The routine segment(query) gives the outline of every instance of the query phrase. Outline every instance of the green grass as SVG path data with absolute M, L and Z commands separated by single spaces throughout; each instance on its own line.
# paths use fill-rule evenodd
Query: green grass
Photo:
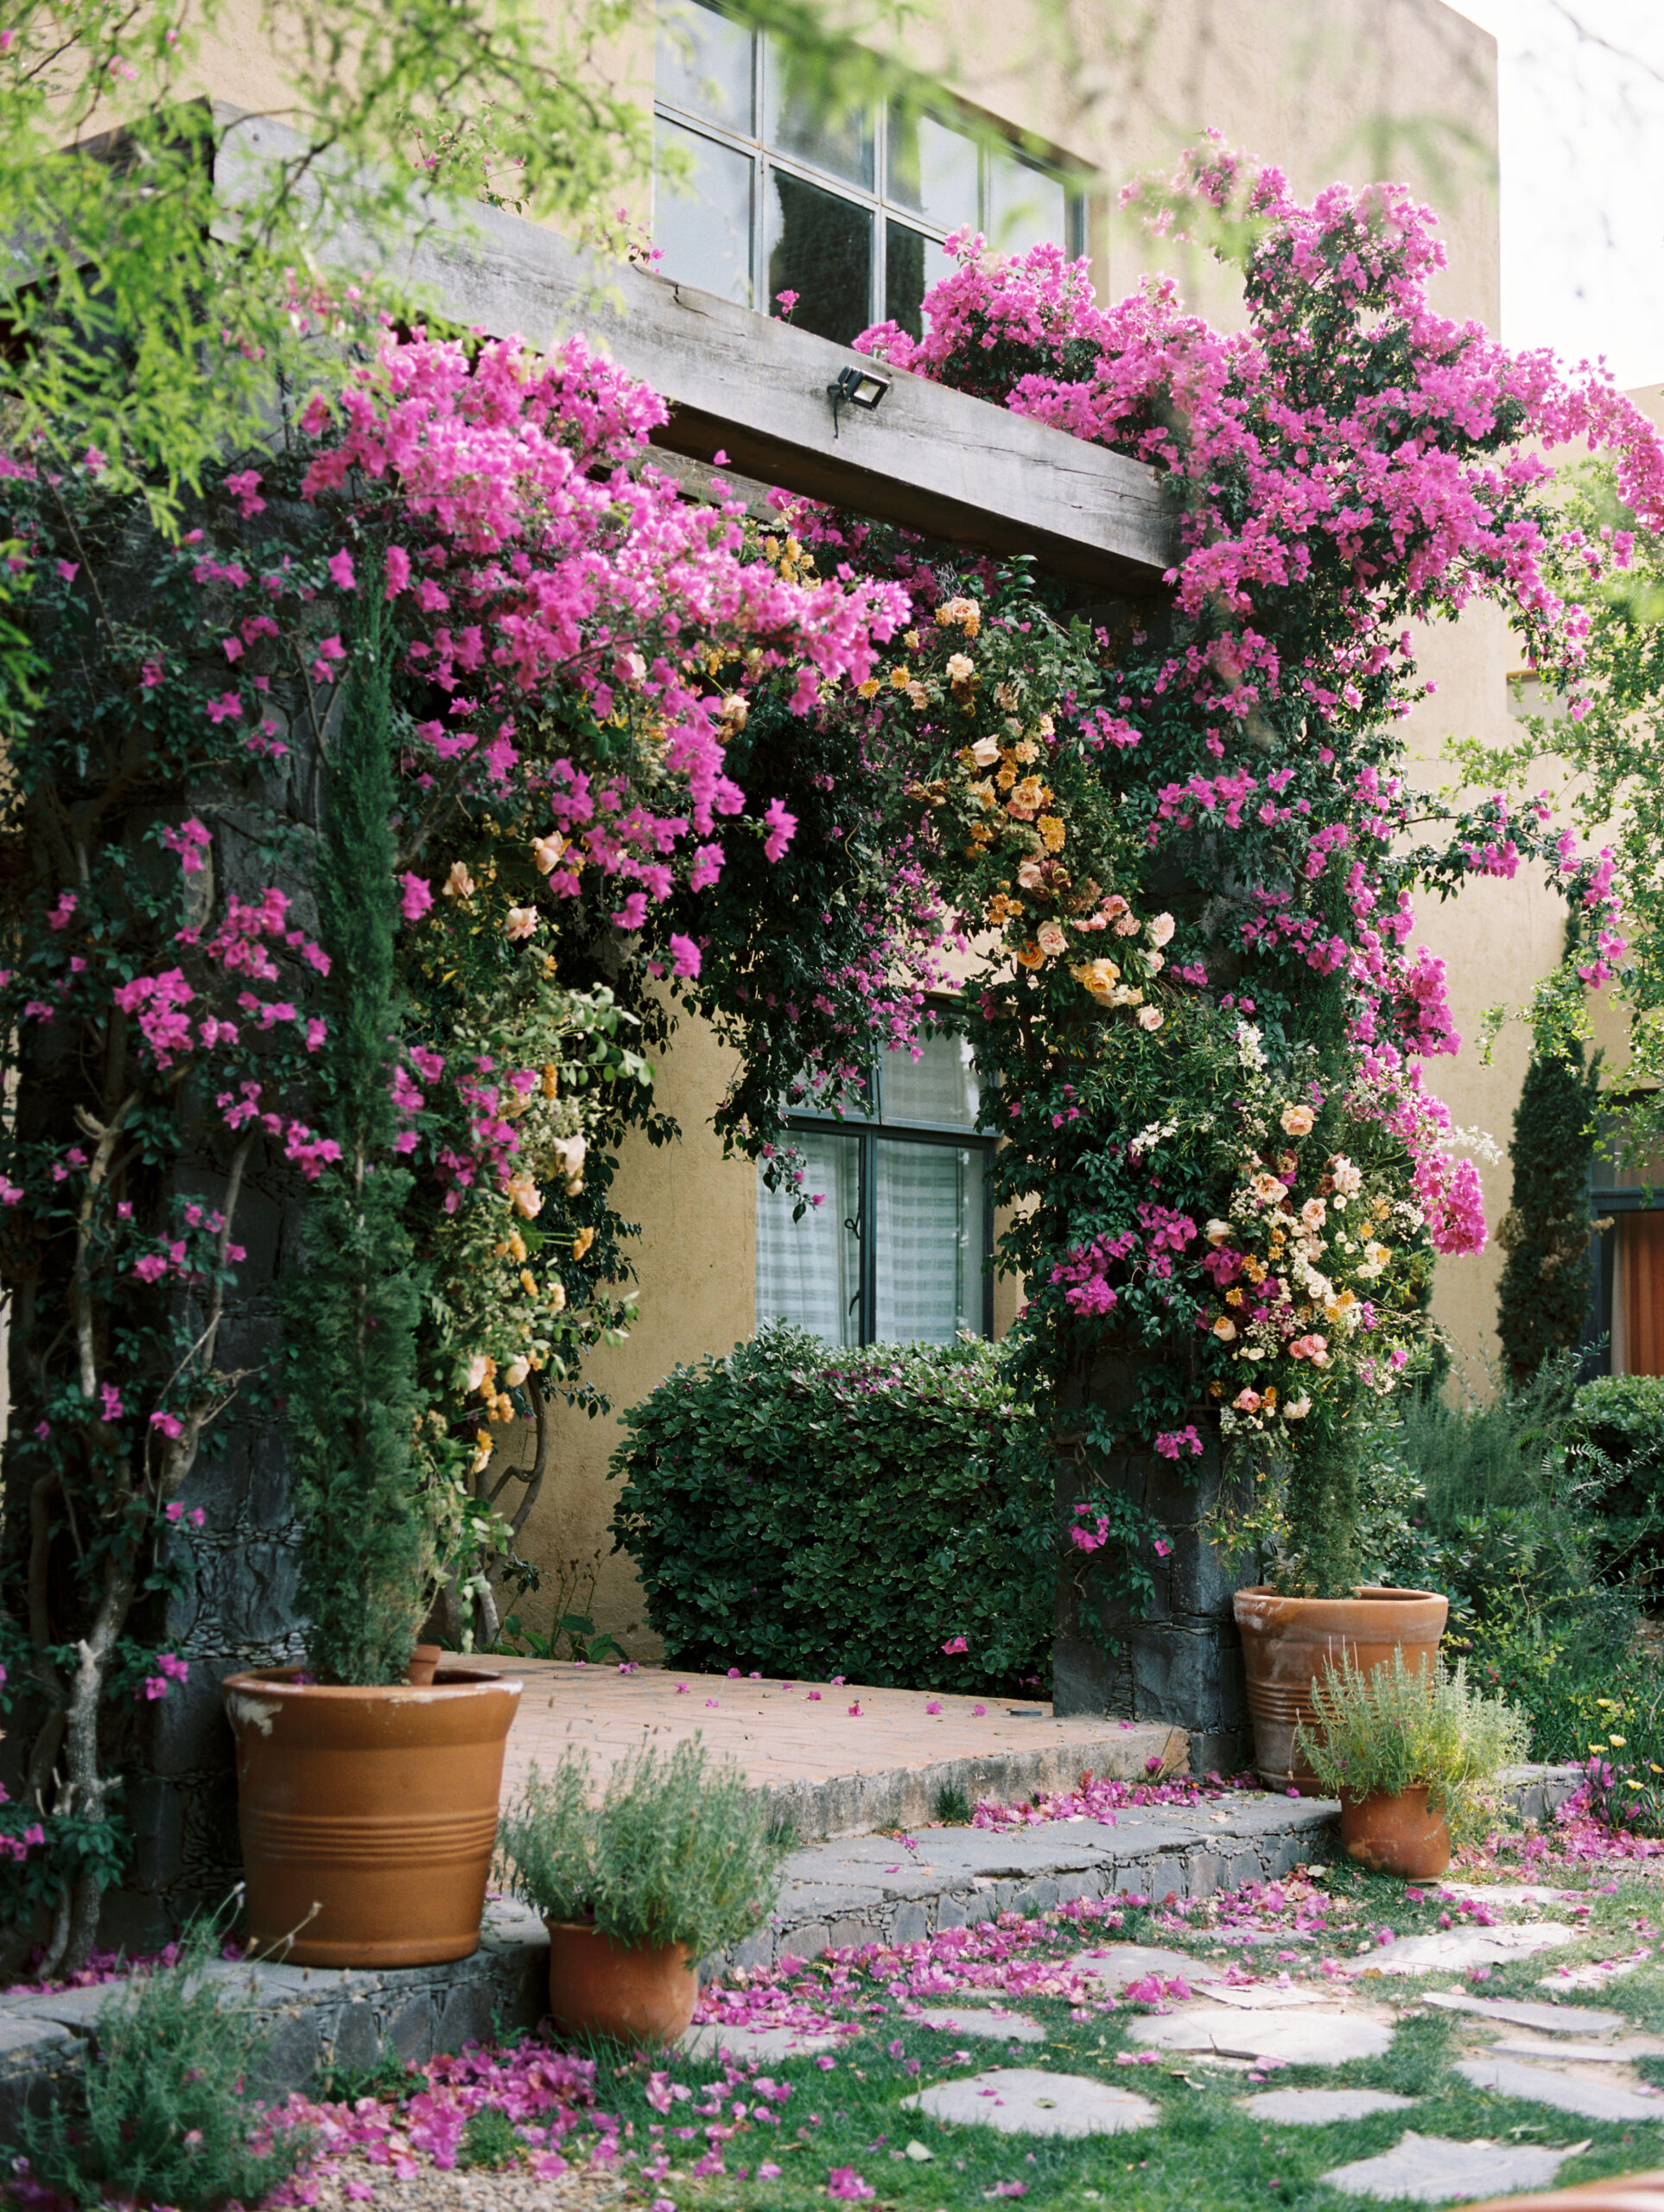
M 1244 2207 L 1309 2205 L 1331 2212 L 1350 2202 L 1322 2183 L 1324 2171 L 1391 2148 L 1408 2126 L 1421 2134 L 1561 2146 L 1588 2139 L 1589 2148 L 1561 2168 L 1557 2187 L 1664 2164 L 1664 2106 L 1657 2125 L 1607 2125 L 1477 2091 L 1451 2070 L 1467 2038 L 1465 2023 L 1435 2011 L 1403 2017 L 1385 2056 L 1331 2069 L 1278 2069 L 1263 2086 L 1368 2086 L 1419 2099 L 1417 2108 L 1318 2130 L 1261 2125 L 1236 2102 L 1255 2088 L 1241 2074 L 1165 2052 L 1156 2065 L 1116 2066 L 1135 2014 L 1130 2010 L 1077 2021 L 1061 1999 L 1010 1996 L 1005 2001 L 1045 2024 L 1046 2044 L 1014 2048 L 911 2026 L 892 2006 L 822 2070 L 811 2057 L 760 2064 L 756 2072 L 792 2085 L 778 2127 L 746 2124 L 722 2149 L 727 2173 L 693 2178 L 687 2170 L 705 2149 L 702 2086 L 722 2079 L 707 2063 L 676 2069 L 696 2094 L 667 2119 L 702 2131 L 691 2144 L 664 2138 L 677 2166 L 657 2187 L 685 2212 L 822 2212 L 832 2170 L 852 2166 L 895 2212 L 959 2212 L 990 2201 L 996 2183 L 1022 2183 L 1024 2206 L 1072 2209 L 1097 2202 L 1129 2212 L 1242 2212 Z M 1070 2141 L 1002 2137 L 984 2127 L 943 2125 L 902 2106 L 918 2087 L 1003 2063 L 1073 2073 L 1136 2091 L 1160 2108 L 1161 2125 L 1128 2135 Z M 1335 1915 L 1334 1955 L 1356 1954 L 1365 1930 L 1383 1924 L 1410 1934 L 1438 1925 L 1438 1902 L 1407 1904 L 1400 1885 L 1337 1868 L 1331 1885 L 1350 1911 Z M 1550 1957 L 1610 1956 L 1635 1947 L 1637 1917 L 1648 1918 L 1659 1893 L 1639 1878 L 1595 1901 L 1589 1940 Z M 638 2145 L 661 2120 L 644 2095 L 651 2062 L 601 2054 L 597 2100 L 633 2123 Z M 1664 1970 L 1651 1965 L 1581 2000 L 1625 2012 L 1638 2028 L 1664 2028 Z M 1543 1998 L 1538 1981 L 1551 1962 L 1540 1956 L 1492 1971 L 1482 1993 Z M 1188 1939 L 1132 1914 L 1115 1936 L 1215 1953 L 1214 1930 L 1197 1928 Z M 1403 2004 L 1419 1986 L 1450 1986 L 1461 1977 L 1448 1972 L 1411 1982 L 1382 1977 L 1351 1986 L 1365 1996 Z M 1059 1949 L 1103 1941 L 1091 1929 L 1058 1930 Z M 752 2100 L 744 2081 L 723 2088 L 722 2113 Z M 754 2170 L 765 2159 L 780 2166 L 780 2177 L 758 2181 Z M 928 2163 L 905 2157 L 910 2140 L 930 2151 Z M 971 2066 L 947 2063 L 955 2048 L 972 2050 Z M 886 1993 L 882 1980 L 858 1991 L 875 2001 Z

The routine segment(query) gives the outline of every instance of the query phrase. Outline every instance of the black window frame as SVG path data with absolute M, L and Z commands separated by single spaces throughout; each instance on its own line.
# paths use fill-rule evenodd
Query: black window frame
M 841 1224 L 857 1241 L 857 1287 L 852 1305 L 858 1308 L 859 1331 L 854 1341 L 860 1346 L 908 1340 L 878 1338 L 873 1328 L 877 1302 L 878 1239 L 869 1232 L 874 1208 L 879 1143 L 908 1143 L 981 1153 L 984 1159 L 981 1251 L 981 1336 L 991 1342 L 994 1336 L 994 1208 L 992 1200 L 992 1167 L 998 1139 L 988 1121 L 988 1103 L 979 1083 L 978 1118 L 973 1126 L 885 1121 L 879 1113 L 795 1108 L 784 1119 L 787 1134 L 835 1135 L 859 1140 L 856 1211 Z M 881 1111 L 884 1101 L 882 1065 L 886 1047 L 873 1052 L 866 1080 L 869 1095 Z M 926 1024 L 938 1036 L 955 1033 L 946 1024 Z
M 869 281 L 869 327 L 886 320 L 889 227 L 894 223 L 939 246 L 951 232 L 891 193 L 889 171 L 890 113 L 888 102 L 879 97 L 873 109 L 873 184 L 872 188 L 768 143 L 765 72 L 772 66 L 767 35 L 753 27 L 752 36 L 752 130 L 740 131 L 666 98 L 655 74 L 653 111 L 656 134 L 660 120 L 746 158 L 752 164 L 750 232 L 750 307 L 771 314 L 775 303 L 758 298 L 759 289 L 766 287 L 768 175 L 773 168 L 861 208 L 872 219 L 873 232 Z M 1087 251 L 1086 196 L 1063 165 L 1036 156 L 1014 140 L 1008 140 L 1011 159 L 1064 188 L 1066 237 L 1057 242 L 1070 259 Z M 962 110 L 945 93 L 939 104 L 939 121 L 968 135 L 987 134 L 988 123 Z M 984 143 L 978 147 L 978 227 L 984 228 L 991 201 L 991 148 Z M 709 0 L 689 0 L 720 15 L 726 12 Z M 660 181 L 656 160 L 654 174 L 655 214 Z

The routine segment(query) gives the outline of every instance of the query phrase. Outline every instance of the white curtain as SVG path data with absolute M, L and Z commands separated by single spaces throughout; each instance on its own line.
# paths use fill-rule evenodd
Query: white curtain
M 873 1332 L 880 1341 L 950 1342 L 962 1329 L 981 1333 L 982 1305 L 982 1153 L 967 1147 L 879 1141 L 873 1225 L 876 1241 L 876 1310 Z
M 783 1319 L 836 1345 L 859 1341 L 859 1245 L 844 1224 L 857 1214 L 859 1200 L 859 1140 L 851 1137 L 818 1133 L 797 1133 L 791 1140 L 805 1156 L 806 1172 L 801 1192 L 823 1198 L 793 1221 L 794 1194 L 766 1189 L 759 1171 L 758 1209 L 757 1313 L 759 1326 Z

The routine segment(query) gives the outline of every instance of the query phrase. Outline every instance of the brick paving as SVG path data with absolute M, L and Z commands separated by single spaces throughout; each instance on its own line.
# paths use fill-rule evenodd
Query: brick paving
M 803 1838 L 848 1834 L 929 1817 L 937 1789 L 948 1785 L 1009 1801 L 1038 1789 L 1072 1788 L 1084 1771 L 1129 1780 L 1183 1769 L 1188 1752 L 1184 1732 L 1158 1725 L 1055 1716 L 1049 1703 L 837 1684 L 707 1675 L 643 1666 L 624 1674 L 615 1667 L 528 1660 L 495 1662 L 525 1685 L 505 1762 L 505 1802 L 518 1789 L 533 1759 L 546 1770 L 575 1741 L 603 1768 L 644 1740 L 668 1748 L 698 1732 L 711 1748 L 734 1755 L 753 1783 L 778 1793 Z

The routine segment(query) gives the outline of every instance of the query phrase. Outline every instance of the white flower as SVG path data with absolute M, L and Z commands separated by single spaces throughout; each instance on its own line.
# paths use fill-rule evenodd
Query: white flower
M 477 1353 L 470 1359 L 467 1371 L 467 1388 L 471 1392 L 480 1390 L 493 1370 L 494 1363 L 489 1354 Z
M 1153 918 L 1147 925 L 1148 934 L 1154 946 L 1160 947 L 1170 942 L 1175 931 L 1176 925 L 1171 913 L 1162 912 Z
M 966 683 L 975 673 L 975 664 L 970 657 L 962 652 L 956 652 L 949 657 L 946 664 L 946 673 L 950 683 Z
M 1311 1408 L 1311 1402 L 1308 1396 L 1302 1396 L 1297 1400 L 1285 1401 L 1282 1409 L 1286 1420 L 1302 1420 L 1309 1414 Z
M 1148 1032 L 1153 1032 L 1161 1026 L 1165 1018 L 1160 1009 L 1153 1006 L 1146 1004 L 1139 1007 L 1135 1018 L 1140 1027 Z
M 1204 1233 L 1210 1243 L 1217 1247 L 1234 1234 L 1230 1223 L 1215 1217 L 1208 1222 Z
M 558 865 L 568 848 L 568 841 L 561 833 L 552 832 L 548 836 L 532 840 L 531 852 L 535 865 L 540 874 L 547 875 Z
M 998 741 L 991 736 L 984 736 L 975 741 L 969 749 L 977 766 L 983 768 L 992 767 L 999 760 L 1000 749 Z
M 510 1389 L 518 1388 L 525 1382 L 530 1372 L 530 1362 L 525 1357 L 519 1357 L 511 1362 L 504 1371 L 502 1379 L 505 1387 Z
M 529 938 L 538 927 L 539 915 L 535 906 L 511 906 L 507 911 L 504 926 L 505 935 L 512 941 L 522 941 Z
M 582 1190 L 582 1173 L 587 1150 L 587 1140 L 581 1135 L 555 1138 L 551 1148 L 557 1157 L 566 1178 L 568 1195 L 575 1195 Z
M 1235 1033 L 1239 1059 L 1243 1066 L 1261 1071 L 1267 1064 L 1258 1029 L 1246 1020 L 1237 1023 Z
M 473 895 L 476 887 L 466 863 L 459 860 L 452 864 L 441 889 L 441 895 L 449 898 L 467 898 Z

